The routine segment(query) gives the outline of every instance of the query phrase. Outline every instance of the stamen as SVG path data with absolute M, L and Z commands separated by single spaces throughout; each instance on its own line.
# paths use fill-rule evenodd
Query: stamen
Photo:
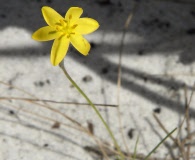
M 63 19 L 60 19 L 60 20 L 61 25 L 65 25 L 63 24 L 65 23 Z
M 56 26 L 56 30 L 58 31 L 62 30 L 60 28 L 62 27 Z
M 62 36 L 66 36 L 66 33 L 63 33 Z
M 72 19 L 72 15 L 70 15 L 69 18 L 70 21 Z
M 70 28 L 74 29 L 79 25 L 77 24 L 75 24 Z

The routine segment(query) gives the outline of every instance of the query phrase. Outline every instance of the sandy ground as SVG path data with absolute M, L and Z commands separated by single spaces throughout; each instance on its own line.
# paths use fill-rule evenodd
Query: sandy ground
M 107 132 L 95 113 L 90 107 L 79 104 L 69 104 L 21 100 L 21 98 L 40 99 L 63 102 L 86 103 L 85 99 L 81 96 L 65 77 L 59 67 L 53 67 L 50 63 L 49 56 L 52 42 L 39 43 L 32 40 L 31 35 L 35 30 L 45 25 L 40 8 L 47 5 L 64 15 L 69 7 L 78 6 L 84 9 L 84 16 L 92 17 L 100 23 L 100 29 L 87 37 L 93 46 L 88 57 L 81 56 L 74 48 L 70 48 L 69 52 L 65 59 L 65 65 L 69 73 L 94 103 L 111 105 L 117 105 L 119 100 L 122 125 L 125 141 L 122 140 L 119 121 L 116 107 L 97 107 L 111 128 L 119 144 L 125 152 L 125 142 L 132 153 L 138 136 L 139 138 L 137 153 L 147 155 L 166 135 L 153 116 L 154 112 L 169 132 L 178 126 L 184 118 L 185 110 L 185 94 L 189 102 L 190 95 L 193 90 L 195 70 L 195 2 L 189 0 L 183 3 L 183 1 L 149 0 L 138 1 L 132 0 L 55 0 L 0 0 L 0 99 L 0 160 L 92 160 L 98 158 L 98 154 L 90 152 L 87 148 L 97 145 L 93 138 L 73 127 L 77 126 L 68 120 L 64 115 L 71 117 L 85 127 L 92 123 L 95 135 L 112 146 L 112 142 Z M 160 146 L 153 156 L 163 158 L 177 156 L 180 151 L 173 147 L 173 142 L 168 138 L 167 143 Z M 195 98 L 192 97 L 189 110 L 191 121 L 190 128 L 189 133 L 195 133 Z M 117 88 L 118 67 L 120 50 L 122 50 L 121 77 L 121 85 L 120 92 Z M 127 28 L 123 38 L 123 30 L 125 22 L 135 6 L 137 6 L 130 24 Z M 185 138 L 187 131 L 185 122 L 181 132 L 181 138 Z M 194 153 L 193 144 L 190 152 Z M 13 97 L 6 101 L 5 97 Z M 172 136 L 177 136 L 177 130 Z M 193 153 L 190 159 L 195 159 Z M 20 100 L 15 99 L 12 98 L 17 96 Z M 194 139 L 190 141 L 194 144 Z

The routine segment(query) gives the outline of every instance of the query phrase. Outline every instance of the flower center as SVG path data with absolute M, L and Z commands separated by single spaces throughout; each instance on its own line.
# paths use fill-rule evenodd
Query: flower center
M 65 19 L 61 19 L 59 22 L 59 23 L 56 24 L 56 31 L 63 33 L 61 34 L 68 37 L 66 38 L 71 38 L 69 37 L 73 34 L 75 34 L 75 33 L 74 29 L 79 25 L 75 24 L 71 24 L 70 21 L 72 18 L 71 14 L 69 17 L 69 19 L 67 22 Z

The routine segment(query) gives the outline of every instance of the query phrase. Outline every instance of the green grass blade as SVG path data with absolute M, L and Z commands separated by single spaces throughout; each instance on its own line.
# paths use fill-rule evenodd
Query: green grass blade
M 154 153 L 161 144 L 174 132 L 176 132 L 174 131 L 178 128 L 173 129 L 168 135 L 167 133 L 167 135 L 154 149 L 143 159 L 146 160 L 150 157 L 152 153 Z
M 134 158 L 131 160 L 136 160 L 137 148 L 139 140 L 139 136 L 138 135 L 136 142 L 134 150 L 134 153 L 132 158 Z

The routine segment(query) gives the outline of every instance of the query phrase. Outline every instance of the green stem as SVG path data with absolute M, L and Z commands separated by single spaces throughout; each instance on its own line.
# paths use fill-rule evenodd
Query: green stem
M 171 136 L 171 134 L 178 128 L 174 128 L 176 129 L 173 129 L 170 133 L 166 135 L 166 137 L 161 140 L 163 141 L 160 141 L 154 149 L 150 152 L 149 153 L 144 159 L 145 160 L 146 160 L 150 157 L 152 153 L 154 153 L 159 146 L 170 136 Z
M 72 84 L 81 94 L 87 101 L 94 110 L 98 116 L 101 120 L 107 130 L 113 141 L 116 148 L 120 155 L 123 160 L 124 158 L 124 156 L 120 149 L 120 148 L 110 128 L 105 121 L 98 110 L 92 102 L 82 90 L 70 76 L 66 70 L 64 66 L 63 60 L 59 65 L 59 66 L 63 71 L 66 76 Z

